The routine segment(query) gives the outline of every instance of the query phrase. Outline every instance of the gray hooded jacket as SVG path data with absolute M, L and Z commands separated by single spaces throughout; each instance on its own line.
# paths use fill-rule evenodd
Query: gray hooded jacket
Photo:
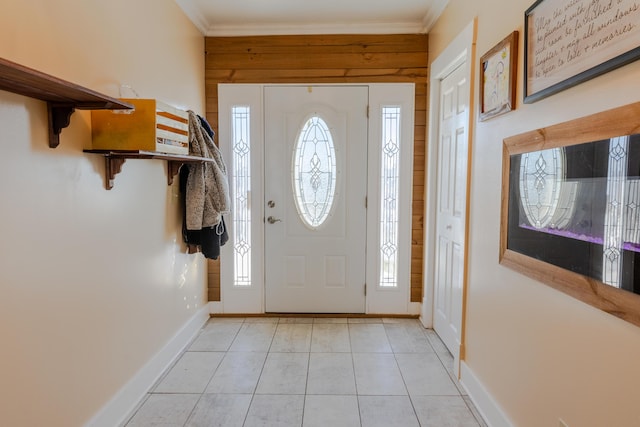
M 220 152 L 210 136 L 202 128 L 198 116 L 192 111 L 188 111 L 189 117 L 189 138 L 190 142 L 189 155 L 213 159 L 213 162 L 189 163 L 189 173 L 186 188 L 186 226 L 188 230 L 199 230 L 206 227 L 212 227 L 220 223 L 223 214 L 230 213 L 230 198 L 226 167 Z

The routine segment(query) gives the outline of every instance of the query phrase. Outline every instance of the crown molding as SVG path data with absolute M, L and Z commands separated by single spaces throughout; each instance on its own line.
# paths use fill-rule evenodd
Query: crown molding
M 348 23 L 295 25 L 287 24 L 251 24 L 229 25 L 215 25 L 210 27 L 204 32 L 205 36 L 217 37 L 234 36 L 238 36 L 291 35 L 330 34 L 390 34 L 413 33 L 423 33 L 424 24 L 420 22 L 383 22 L 379 23 Z
M 423 19 L 423 25 L 422 32 L 427 33 L 432 29 L 435 23 L 441 15 L 448 4 L 448 0 L 432 0 L 429 8 L 427 13 Z
M 314 23 L 307 24 L 271 23 L 211 24 L 196 0 L 174 0 L 177 4 L 202 34 L 206 36 L 291 35 L 330 34 L 389 34 L 412 33 L 428 33 L 447 6 L 449 0 L 431 0 L 431 5 L 427 13 L 421 20 L 396 22 L 374 22 L 354 23 L 344 22 L 320 24 Z
M 185 14 L 199 30 L 203 35 L 206 35 L 208 26 L 207 20 L 198 6 L 196 6 L 196 2 L 189 0 L 175 0 L 178 5 L 183 11 Z

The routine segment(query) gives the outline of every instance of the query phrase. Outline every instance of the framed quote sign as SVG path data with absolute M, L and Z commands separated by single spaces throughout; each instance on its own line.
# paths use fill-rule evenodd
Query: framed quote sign
M 538 0 L 525 12 L 524 103 L 530 103 L 546 97 L 629 63 L 640 58 L 640 2 L 636 0 Z

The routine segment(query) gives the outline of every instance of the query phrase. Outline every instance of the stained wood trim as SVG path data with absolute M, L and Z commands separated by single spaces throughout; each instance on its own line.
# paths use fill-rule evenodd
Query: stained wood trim
M 210 318 L 242 318 L 246 317 L 253 318 L 305 318 L 309 319 L 318 318 L 338 318 L 377 319 L 389 318 L 392 319 L 418 319 L 420 315 L 390 314 L 374 314 L 352 313 L 284 313 L 271 312 L 267 313 L 240 313 L 210 314 Z
M 640 295 L 607 285 L 602 282 L 507 249 L 508 200 L 510 156 L 528 152 L 561 147 L 620 136 L 640 133 L 640 102 L 629 105 L 506 138 L 503 145 L 503 156 L 499 262 L 503 265 L 541 282 L 595 307 L 640 327 Z

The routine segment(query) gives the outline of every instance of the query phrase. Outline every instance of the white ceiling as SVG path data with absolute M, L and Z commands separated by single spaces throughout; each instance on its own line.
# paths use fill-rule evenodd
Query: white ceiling
M 177 3 L 205 36 L 279 35 L 304 34 L 378 34 L 401 33 L 427 33 L 447 4 L 448 0 L 210 0 L 176 0 Z

